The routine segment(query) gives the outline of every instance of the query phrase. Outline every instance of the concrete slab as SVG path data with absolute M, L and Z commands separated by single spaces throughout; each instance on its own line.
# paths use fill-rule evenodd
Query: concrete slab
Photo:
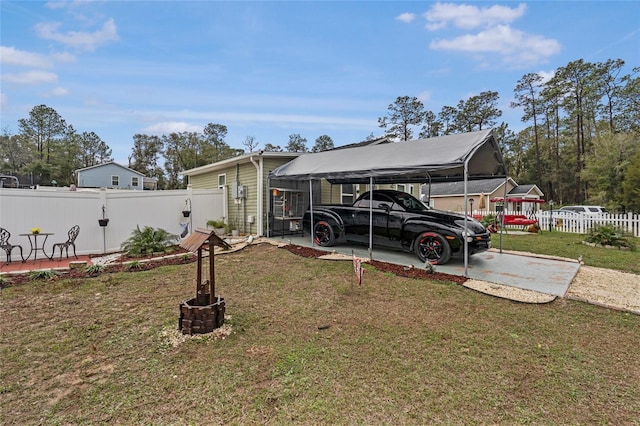
M 538 292 L 551 295 L 563 297 L 580 268 L 580 264 L 576 261 L 509 253 L 492 250 L 469 257 L 468 277 L 474 279 Z M 373 248 L 372 259 L 397 264 L 422 268 L 424 264 L 419 261 L 416 256 L 410 253 L 379 248 Z M 369 258 L 368 247 L 356 245 L 342 244 L 330 248 L 314 247 L 318 249 L 348 255 L 354 254 L 362 258 Z M 460 259 L 452 259 L 447 264 L 436 266 L 436 271 L 454 275 L 464 276 L 464 261 Z M 289 241 L 293 244 L 308 247 L 312 246 L 310 236 L 285 236 L 282 242 Z

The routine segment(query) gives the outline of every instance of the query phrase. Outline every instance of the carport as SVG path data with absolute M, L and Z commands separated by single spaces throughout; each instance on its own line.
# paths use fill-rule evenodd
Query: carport
M 313 180 L 325 179 L 332 184 L 369 184 L 372 191 L 375 184 L 403 183 L 422 183 L 464 181 L 465 222 L 469 214 L 467 184 L 468 180 L 502 177 L 506 179 L 507 173 L 502 155 L 492 129 L 480 131 L 379 145 L 331 150 L 318 153 L 305 154 L 270 172 L 269 179 L 308 181 L 312 200 Z M 468 266 L 468 245 L 465 239 L 464 252 L 464 268 L 466 277 Z M 369 256 L 372 257 L 372 223 L 370 223 L 369 248 Z M 313 205 L 311 201 L 310 209 L 313 219 Z M 310 239 L 313 245 L 313 234 Z

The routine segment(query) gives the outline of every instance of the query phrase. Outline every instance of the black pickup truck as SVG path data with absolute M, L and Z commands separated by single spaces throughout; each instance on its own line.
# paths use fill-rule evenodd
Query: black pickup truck
M 422 262 L 429 262 L 433 264 L 445 264 L 453 254 L 462 256 L 464 251 L 463 238 L 467 238 L 469 255 L 485 251 L 491 247 L 490 234 L 482 224 L 469 216 L 464 230 L 464 215 L 429 208 L 410 194 L 392 190 L 375 190 L 371 201 L 371 192 L 363 193 L 352 206 L 338 205 L 323 205 L 313 206 L 313 233 L 315 243 L 320 246 L 331 246 L 340 242 L 349 242 L 369 244 L 370 218 L 370 209 L 373 216 L 373 245 L 402 249 L 409 252 L 414 252 Z M 303 218 L 303 226 L 306 232 L 311 232 L 311 211 L 307 211 Z

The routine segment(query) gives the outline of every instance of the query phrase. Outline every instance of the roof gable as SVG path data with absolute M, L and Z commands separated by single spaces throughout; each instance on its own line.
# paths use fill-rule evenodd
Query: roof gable
M 514 196 L 523 196 L 527 195 L 544 196 L 544 193 L 534 184 L 529 184 L 525 185 L 518 185 L 514 187 L 510 192 L 509 190 L 509 195 Z
M 142 177 L 146 177 L 145 176 L 144 174 L 132 169 L 112 161 L 108 162 L 92 166 L 91 166 L 76 170 L 76 173 L 89 171 L 90 170 L 99 168 L 112 167 L 116 166 L 117 167 L 125 170 L 131 173 L 136 174 Z

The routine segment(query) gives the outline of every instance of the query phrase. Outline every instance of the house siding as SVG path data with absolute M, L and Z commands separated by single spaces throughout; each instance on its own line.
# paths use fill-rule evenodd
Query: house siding
M 111 163 L 98 166 L 83 170 L 77 172 L 77 186 L 81 188 L 107 188 L 122 189 L 143 190 L 143 181 L 144 175 L 130 170 L 120 165 Z M 118 185 L 112 185 L 112 176 L 118 176 Z M 138 182 L 137 186 L 132 186 L 132 177 L 138 178 Z
M 232 163 L 227 166 L 203 173 L 189 176 L 189 182 L 194 189 L 203 189 L 218 188 L 218 175 L 226 175 L 225 198 L 227 216 L 223 218 L 211 218 L 217 220 L 222 219 L 229 224 L 234 224 L 240 232 L 255 233 L 258 228 L 259 214 L 258 202 L 258 168 L 249 160 L 245 158 L 241 164 L 237 165 Z M 267 203 L 269 199 L 268 176 L 270 171 L 288 162 L 292 158 L 277 158 L 261 157 L 256 155 L 253 160 L 259 165 L 262 160 L 262 173 L 263 189 L 262 193 L 263 213 L 262 217 L 264 230 L 266 231 Z M 242 203 L 237 203 L 233 193 L 234 182 L 244 186 L 245 197 Z M 254 224 L 248 224 L 248 216 L 254 216 Z M 305 187 L 308 192 L 308 186 Z

